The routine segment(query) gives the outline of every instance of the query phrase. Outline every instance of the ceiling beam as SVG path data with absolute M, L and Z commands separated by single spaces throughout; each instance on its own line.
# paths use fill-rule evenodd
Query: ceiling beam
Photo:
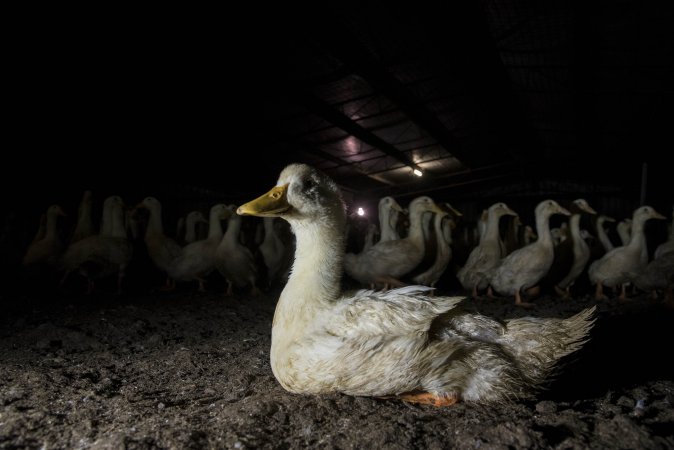
M 471 167 L 477 164 L 475 156 L 463 149 L 461 144 L 439 119 L 436 114 L 430 112 L 420 100 L 416 98 L 405 85 L 383 68 L 381 64 L 376 62 L 362 49 L 362 45 L 343 33 L 338 34 L 328 32 L 322 36 L 321 41 L 334 55 L 369 83 L 376 90 L 382 93 L 395 103 L 404 112 L 406 116 L 420 127 L 441 146 L 465 165 Z
M 304 91 L 298 90 L 296 99 L 304 106 L 312 112 L 357 138 L 363 142 L 372 146 L 402 163 L 411 167 L 417 168 L 416 163 L 406 154 L 363 127 L 342 113 L 320 99 Z

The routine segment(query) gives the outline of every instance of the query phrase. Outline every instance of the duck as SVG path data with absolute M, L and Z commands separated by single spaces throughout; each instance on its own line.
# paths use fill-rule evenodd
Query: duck
M 383 242 L 400 239 L 397 227 L 400 214 L 404 213 L 404 210 L 394 198 L 389 196 L 385 196 L 380 199 L 378 203 L 380 238 L 378 242 Z
M 168 276 L 167 272 L 171 264 L 182 252 L 182 247 L 173 239 L 164 234 L 162 219 L 162 204 L 154 197 L 150 196 L 143 199 L 135 208 L 149 210 L 149 218 L 145 233 L 144 239 L 150 258 L 158 269 L 166 274 L 166 281 L 163 289 L 167 290 L 171 290 L 175 289 L 175 280 Z
M 376 236 L 378 232 L 378 228 L 376 224 L 370 223 L 368 225 L 364 240 L 363 248 L 362 251 L 365 251 L 374 245 Z
M 517 217 L 517 213 L 511 209 L 503 202 L 493 203 L 488 209 L 485 222 L 485 230 L 477 246 L 471 251 L 465 264 L 457 273 L 457 278 L 465 290 L 472 292 L 472 297 L 477 298 L 480 290 L 487 289 L 489 283 L 489 274 L 496 268 L 503 257 L 505 256 L 504 249 L 501 245 L 499 234 L 499 223 L 501 218 L 505 216 L 510 216 Z
M 621 292 L 618 298 L 622 301 L 627 300 L 626 291 L 626 285 L 629 281 L 624 273 L 633 272 L 637 273 L 648 264 L 648 254 L 642 250 L 646 245 L 646 238 L 644 234 L 644 227 L 647 220 L 654 219 L 666 219 L 650 206 L 646 205 L 636 209 L 632 216 L 632 231 L 629 243 L 625 246 L 617 247 L 605 254 L 602 258 L 595 261 L 589 266 L 588 273 L 591 283 L 596 286 L 595 295 L 595 300 L 608 300 L 607 296 L 603 294 L 603 287 L 607 286 L 615 288 L 620 287 Z
M 642 291 L 651 292 L 653 297 L 657 299 L 657 291 L 664 290 L 664 300 L 667 305 L 674 306 L 674 252 L 670 252 L 659 256 L 649 263 L 639 272 L 629 272 L 625 274 L 626 278 Z
M 435 213 L 433 221 L 435 241 L 435 257 L 431 266 L 423 272 L 413 277 L 413 280 L 416 284 L 434 287 L 447 268 L 452 256 L 451 244 L 452 240 L 451 235 L 453 220 L 450 218 L 449 213 Z
M 606 231 L 602 225 L 606 222 L 615 222 L 615 219 L 609 216 L 604 215 L 600 215 L 597 219 L 596 224 L 597 237 L 604 249 L 605 254 L 606 253 L 613 250 L 614 246 L 608 236 Z
M 125 220 L 125 205 L 121 197 L 114 195 L 105 199 L 103 206 L 103 216 L 109 223 L 99 234 L 86 237 L 68 246 L 61 261 L 61 269 L 65 272 L 61 282 L 61 287 L 72 272 L 77 271 L 87 279 L 88 284 L 86 294 L 93 294 L 96 280 L 117 274 L 117 293 L 121 295 L 123 282 L 127 268 L 133 256 L 133 247 L 127 236 Z
M 92 218 L 93 194 L 91 190 L 85 190 L 83 196 L 78 208 L 78 219 L 74 230 L 69 242 L 73 243 L 95 234 Z
M 629 243 L 632 224 L 632 220 L 630 218 L 626 218 L 618 223 L 616 227 L 617 232 L 621 242 L 621 245 L 624 246 Z
M 538 238 L 535 232 L 531 226 L 530 225 L 526 225 L 525 227 L 524 225 L 523 236 L 522 241 L 525 246 L 528 245 L 533 242 Z
M 220 203 L 212 206 L 209 213 L 209 231 L 206 239 L 191 242 L 184 247 L 178 256 L 171 261 L 167 268 L 167 273 L 170 278 L 176 281 L 198 281 L 198 292 L 206 292 L 205 285 L 205 277 L 215 270 L 215 253 L 223 237 L 221 220 L 229 217 L 232 213 L 225 204 Z M 199 216 L 204 216 L 198 210 L 191 220 L 191 213 L 187 215 L 186 223 L 189 231 L 190 221 L 193 229 Z
M 428 195 L 415 198 L 411 201 L 409 207 L 410 226 L 408 234 L 405 238 L 380 242 L 358 255 L 350 253 L 346 255 L 344 267 L 347 274 L 352 278 L 360 283 L 373 287 L 377 284 L 384 284 L 385 288 L 389 286 L 401 286 L 405 284 L 399 279 L 404 275 L 408 274 L 422 262 L 425 254 L 425 246 L 422 222 L 422 215 L 427 212 L 444 213 Z
M 674 209 L 673 207 L 672 215 L 672 219 L 669 230 L 669 235 L 668 240 L 661 244 L 657 247 L 654 253 L 654 259 L 657 259 L 662 256 L 666 254 L 674 252 Z
M 267 217 L 262 220 L 263 226 L 264 236 L 259 246 L 267 272 L 267 279 L 270 286 L 283 279 L 285 272 L 288 267 L 290 262 L 289 257 L 289 253 L 286 246 L 277 231 L 277 227 L 275 226 L 276 218 Z
M 46 218 L 44 235 L 39 229 L 34 239 L 27 248 L 22 260 L 22 265 L 27 268 L 56 268 L 64 250 L 64 245 L 59 236 L 57 222 L 59 217 L 65 217 L 66 215 L 61 206 L 57 204 L 53 204 L 48 207 L 45 213 Z
M 503 295 L 514 295 L 516 305 L 524 307 L 533 307 L 531 303 L 523 302 L 521 296 L 522 291 L 536 286 L 539 281 L 547 274 L 554 260 L 554 248 L 549 226 L 549 218 L 554 214 L 570 215 L 569 211 L 559 205 L 556 201 L 548 199 L 540 202 L 535 209 L 536 231 L 538 239 L 532 243 L 515 251 L 502 260 L 494 270 L 490 280 L 491 287 L 497 292 Z
M 565 264 L 565 273 L 562 279 L 557 282 L 554 287 L 558 295 L 566 299 L 570 298 L 570 288 L 575 282 L 584 270 L 588 263 L 590 258 L 590 248 L 581 233 L 580 225 L 581 213 L 596 215 L 597 213 L 588 203 L 585 199 L 580 198 L 573 201 L 571 209 L 573 213 L 569 221 L 568 236 L 560 245 L 555 254 L 555 262 L 560 263 L 563 257 L 561 255 L 565 253 L 570 253 L 569 264 Z
M 197 227 L 201 224 L 209 224 L 209 233 L 210 231 L 210 223 L 204 216 L 201 211 L 191 211 L 185 216 L 184 221 L 184 244 L 188 245 L 197 241 Z
M 227 283 L 226 296 L 231 296 L 233 293 L 233 287 L 244 287 L 250 284 L 250 296 L 258 296 L 261 292 L 257 286 L 258 271 L 254 256 L 250 249 L 240 242 L 240 238 L 242 222 L 242 217 L 233 213 L 237 210 L 237 205 L 229 205 L 228 209 L 230 213 L 230 217 L 227 229 L 224 236 L 217 247 L 215 255 L 215 265 L 220 274 L 226 279 Z
M 593 322 L 594 308 L 589 308 L 567 319 L 527 317 L 498 321 L 487 316 L 467 312 L 461 307 L 465 297 L 429 296 L 430 287 L 413 285 L 386 291 L 360 290 L 343 292 L 341 283 L 345 250 L 346 210 L 338 185 L 322 171 L 305 164 L 290 164 L 283 169 L 275 186 L 267 193 L 238 207 L 237 214 L 281 218 L 289 222 L 296 236 L 296 254 L 291 275 L 276 304 L 271 333 L 270 365 L 276 379 L 286 391 L 301 395 L 341 394 L 445 407 L 460 401 L 485 404 L 532 396 L 550 374 L 561 358 L 579 349 L 588 338 Z

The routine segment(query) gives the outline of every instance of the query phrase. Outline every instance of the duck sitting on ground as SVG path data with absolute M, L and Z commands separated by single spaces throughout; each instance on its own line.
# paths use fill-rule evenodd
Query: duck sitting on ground
M 526 317 L 499 322 L 488 317 L 463 311 L 459 306 L 464 297 L 428 296 L 429 287 L 410 286 L 383 292 L 363 290 L 348 294 L 341 291 L 342 266 L 344 257 L 346 216 L 344 204 L 336 183 L 323 173 L 305 164 L 291 164 L 282 171 L 275 187 L 266 194 L 237 208 L 238 214 L 282 218 L 289 222 L 296 236 L 295 262 L 289 279 L 277 303 L 272 328 L 270 359 L 272 371 L 282 386 L 291 392 L 305 394 L 343 393 L 348 395 L 398 398 L 409 402 L 448 406 L 461 399 L 472 402 L 492 402 L 527 396 L 544 381 L 560 358 L 580 348 L 587 339 L 592 323 L 593 308 L 567 319 Z

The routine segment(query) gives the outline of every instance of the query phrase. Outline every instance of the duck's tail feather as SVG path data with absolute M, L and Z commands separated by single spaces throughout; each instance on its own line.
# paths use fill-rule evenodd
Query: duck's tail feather
M 595 321 L 594 315 L 596 307 L 586 309 L 568 319 L 557 319 L 528 317 L 509 320 L 506 325 L 506 331 L 500 340 L 505 348 L 511 355 L 519 367 L 522 374 L 533 385 L 538 384 L 550 376 L 556 364 L 561 358 L 578 350 L 588 341 L 590 331 Z

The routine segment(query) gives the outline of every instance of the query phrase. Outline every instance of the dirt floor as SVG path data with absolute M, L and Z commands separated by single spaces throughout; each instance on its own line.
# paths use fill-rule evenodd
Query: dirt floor
M 516 448 L 605 448 L 656 449 L 674 448 L 674 375 L 671 368 L 674 337 L 674 313 L 644 295 L 627 304 L 602 303 L 590 343 L 566 361 L 559 375 L 536 399 L 488 407 L 462 403 L 445 409 L 405 404 L 399 401 L 332 395 L 313 397 L 286 393 L 274 379 L 268 361 L 271 322 L 278 291 L 254 299 L 239 295 L 228 299 L 219 294 L 199 295 L 183 288 L 179 292 L 138 295 L 25 295 L 2 296 L 3 309 L 0 325 L 0 448 L 134 449 L 139 448 L 361 448 L 365 449 Z M 588 298 L 562 301 L 543 296 L 532 311 L 517 309 L 510 300 L 467 300 L 469 306 L 482 313 L 500 317 L 527 315 L 566 317 L 596 302 Z

